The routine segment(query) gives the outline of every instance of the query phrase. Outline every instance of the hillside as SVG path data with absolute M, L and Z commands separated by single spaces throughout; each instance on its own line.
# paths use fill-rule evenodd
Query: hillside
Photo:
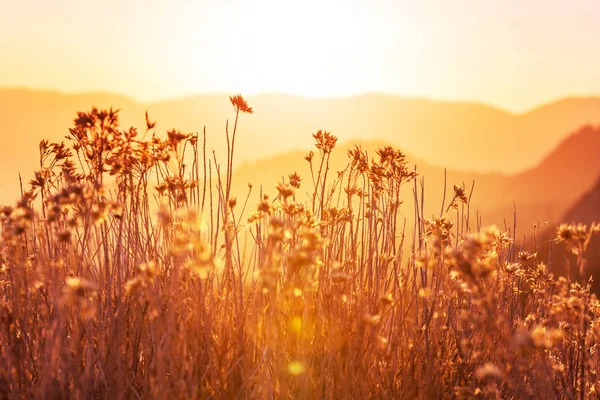
M 544 259 L 548 254 L 552 254 L 549 261 L 551 271 L 559 275 L 565 275 L 569 269 L 576 279 L 581 278 L 576 267 L 577 257 L 573 254 L 567 251 L 563 244 L 557 244 L 553 242 L 560 224 L 556 223 L 551 225 L 543 230 L 539 237 L 537 250 Z M 598 179 L 595 185 L 588 191 L 565 212 L 561 219 L 562 222 L 574 224 L 582 223 L 586 225 L 600 222 L 600 179 Z M 596 293 L 600 293 L 600 253 L 600 234 L 596 234 L 589 243 L 585 256 L 587 263 L 585 274 L 588 278 L 591 274 L 594 279 L 592 290 Z
M 592 186 L 600 172 L 600 160 L 597 156 L 600 146 L 600 127 L 586 126 L 571 134 L 564 140 L 536 166 L 521 173 L 513 175 L 490 174 L 448 169 L 446 173 L 448 189 L 454 184 L 469 186 L 475 181 L 475 187 L 472 200 L 473 211 L 481 213 L 485 223 L 502 224 L 504 218 L 509 219 L 511 227 L 514 210 L 513 201 L 517 208 L 519 225 L 521 233 L 529 233 L 534 223 L 557 219 L 566 209 Z M 310 184 L 310 172 L 308 164 L 304 159 L 307 150 L 286 153 L 254 162 L 243 163 L 236 172 L 236 182 L 242 192 L 249 181 L 257 186 L 261 185 L 271 191 L 275 184 L 288 174 L 297 172 L 307 181 L 304 187 Z M 444 169 L 430 164 L 414 155 L 409 153 L 407 157 L 410 163 L 425 180 L 426 196 L 426 213 L 439 213 L 443 192 Z M 347 151 L 353 148 L 358 142 L 347 142 L 339 145 L 332 153 L 331 171 L 336 172 L 344 168 L 347 162 Z M 377 148 L 388 143 L 381 141 L 362 142 L 362 148 L 374 155 Z
M 453 169 L 514 173 L 535 165 L 570 132 L 585 124 L 600 122 L 600 98 L 572 98 L 545 105 L 523 114 L 516 115 L 479 103 L 447 102 L 369 94 L 351 97 L 311 99 L 279 94 L 265 94 L 248 98 L 256 113 L 243 121 L 244 134 L 239 136 L 237 160 L 255 160 L 291 150 L 311 147 L 310 134 L 319 129 L 325 129 L 337 135 L 341 141 L 358 140 L 382 140 L 396 145 L 432 164 Z M 18 89 L 0 89 L 0 145 L 6 157 L 7 148 L 18 149 L 13 154 L 19 154 L 18 164 L 6 171 L 13 174 L 18 166 L 21 171 L 28 170 L 26 161 L 35 159 L 35 147 L 41 138 L 60 139 L 71 124 L 76 111 L 88 109 L 92 106 L 122 108 L 121 117 L 124 126 L 143 123 L 143 112 L 148 109 L 152 118 L 158 122 L 157 131 L 161 132 L 174 127 L 183 131 L 201 131 L 206 126 L 209 137 L 209 148 L 220 148 L 227 119 L 232 117 L 232 111 L 226 95 L 212 95 L 194 96 L 147 104 L 143 104 L 122 96 L 101 93 L 95 94 L 72 95 L 54 92 Z
M 521 115 L 514 115 L 480 104 L 439 102 L 375 95 L 368 95 L 344 98 L 308 100 L 293 96 L 269 94 L 248 99 L 257 113 L 243 118 L 236 142 L 236 162 L 241 172 L 237 177 L 245 189 L 247 181 L 269 185 L 295 170 L 308 172 L 303 156 L 312 146 L 312 132 L 324 127 L 339 136 L 339 143 L 351 144 L 334 152 L 333 168 L 341 169 L 346 161 L 346 151 L 359 141 L 374 150 L 377 143 L 391 144 L 408 153 L 411 161 L 425 179 L 428 211 L 437 212 L 442 197 L 444 172 L 438 165 L 447 166 L 448 185 L 476 182 L 473 203 L 486 219 L 497 221 L 512 217 L 514 200 L 520 213 L 520 225 L 529 230 L 533 222 L 558 216 L 572 202 L 591 186 L 600 167 L 597 151 L 600 147 L 599 131 L 589 126 L 569 134 L 584 122 L 600 116 L 600 101 L 595 98 L 566 100 L 546 105 Z M 1 202 L 13 202 L 19 189 L 18 173 L 27 181 L 38 164 L 37 146 L 41 139 L 62 140 L 72 123 L 76 110 L 88 110 L 91 106 L 120 108 L 121 125 L 143 127 L 146 107 L 157 124 L 156 131 L 160 133 L 174 127 L 183 131 L 200 131 L 207 126 L 207 151 L 216 149 L 218 158 L 223 159 L 225 125 L 232 112 L 227 97 L 222 95 L 198 96 L 144 105 L 126 97 L 107 94 L 68 95 L 60 93 L 15 89 L 0 91 L 0 156 L 4 162 L 0 176 Z M 495 167 L 505 173 L 468 172 Z M 534 167 L 525 168 L 537 159 L 541 158 Z M 521 173 L 505 175 L 524 168 Z M 484 136 L 474 132 L 487 132 Z

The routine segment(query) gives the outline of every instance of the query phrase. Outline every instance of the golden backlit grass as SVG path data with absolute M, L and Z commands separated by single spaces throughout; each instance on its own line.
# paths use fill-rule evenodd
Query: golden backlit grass
M 18 205 L 1 209 L 2 238 L 0 284 L 0 398 L 233 398 L 280 399 L 409 398 L 595 398 L 599 383 L 597 345 L 600 340 L 600 303 L 587 287 L 553 276 L 538 255 L 516 247 L 510 235 L 494 227 L 473 229 L 469 223 L 469 195 L 458 185 L 437 217 L 425 218 L 416 178 L 401 152 L 388 146 L 369 156 L 359 148 L 349 152 L 345 171 L 329 171 L 329 159 L 338 139 L 326 130 L 315 133 L 316 150 L 306 156 L 312 175 L 303 178 L 293 171 L 280 171 L 286 177 L 278 186 L 274 200 L 250 187 L 248 193 L 231 193 L 233 161 L 238 123 L 254 111 L 241 96 L 232 96 L 235 124 L 226 130 L 227 160 L 225 166 L 205 150 L 205 137 L 172 130 L 163 139 L 151 132 L 155 124 L 147 117 L 146 133 L 118 127 L 118 112 L 98 110 L 78 114 L 66 143 L 40 143 L 40 167 Z M 580 256 L 576 267 L 585 272 L 585 248 L 599 227 L 565 226 L 560 227 L 557 239 Z M 406 195 L 414 196 L 414 231 L 419 233 L 408 238 L 400 208 Z M 402 251 L 411 240 L 411 253 Z

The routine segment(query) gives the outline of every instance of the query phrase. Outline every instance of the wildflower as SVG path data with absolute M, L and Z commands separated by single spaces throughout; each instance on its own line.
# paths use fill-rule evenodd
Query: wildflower
M 359 172 L 366 172 L 368 169 L 368 160 L 365 154 L 359 146 L 355 146 L 354 149 L 348 151 L 348 156 L 351 160 L 352 166 L 357 168 Z
M 236 206 L 237 202 L 237 199 L 236 198 L 233 198 L 229 199 L 228 203 L 228 207 L 231 209 L 232 209 Z
M 65 289 L 71 290 L 77 294 L 77 295 L 82 296 L 89 292 L 93 292 L 97 290 L 97 286 L 94 282 L 80 278 L 76 277 L 69 277 L 65 279 L 66 285 Z
M 111 211 L 113 215 L 116 219 L 122 219 L 123 217 L 123 210 L 122 206 L 116 203 L 112 203 L 110 206 Z
M 68 242 L 71 237 L 71 233 L 69 230 L 65 229 L 58 232 L 57 235 L 58 240 L 62 242 Z
M 457 199 L 458 199 L 465 204 L 469 203 L 468 202 L 468 199 L 465 192 L 465 189 L 456 185 L 455 184 L 453 188 L 454 190 L 454 198 Z
M 230 96 L 230 101 L 237 113 L 238 112 L 242 111 L 240 112 L 251 114 L 253 113 L 253 108 L 249 107 L 245 99 L 244 100 L 242 96 L 243 95 L 239 94 L 234 96 Z
M 309 151 L 309 153 L 303 158 L 310 163 L 311 163 L 314 156 L 314 152 L 313 151 Z
M 44 139 L 40 141 L 39 146 L 40 154 L 45 153 L 49 146 L 49 141 Z
M 571 252 L 576 255 L 580 255 L 586 251 L 592 236 L 600 231 L 600 224 L 591 224 L 589 227 L 581 223 L 576 225 L 568 224 L 561 224 L 557 230 L 557 236 L 555 239 L 555 243 L 564 243 Z
M 525 263 L 535 258 L 537 254 L 538 253 L 532 253 L 525 251 L 520 251 L 517 257 L 521 263 Z
M 320 150 L 325 154 L 327 154 L 331 152 L 335 146 L 337 142 L 337 138 L 329 132 L 320 130 L 312 136 L 316 139 L 316 147 Z
M 78 305 L 81 317 L 85 319 L 92 318 L 95 314 L 96 309 L 92 299 L 96 294 L 97 286 L 94 282 L 77 277 L 68 277 L 65 282 L 66 283 L 63 289 L 63 295 L 62 300 L 67 304 L 74 305 Z
M 378 335 L 375 339 L 376 343 L 376 345 L 380 351 L 383 351 L 387 349 L 388 345 L 389 342 L 387 338 Z
M 30 181 L 30 185 L 34 187 L 43 187 L 45 183 L 49 176 L 49 170 L 45 169 L 41 169 L 43 170 L 33 172 L 36 178 Z
M 490 257 L 486 257 L 480 261 L 473 263 L 472 268 L 473 275 L 477 277 L 484 278 L 488 277 L 495 269 L 496 260 Z
M 295 171 L 294 174 L 288 175 L 288 176 L 290 180 L 290 186 L 297 189 L 301 187 L 300 186 L 301 178 L 300 177 Z
M 176 147 L 178 143 L 189 138 L 191 134 L 184 134 L 179 131 L 173 129 L 167 132 L 169 143 L 173 149 Z
M 273 210 L 272 206 L 271 205 L 268 200 L 268 196 L 264 196 L 257 208 L 257 209 L 259 213 L 268 215 L 272 214 Z
M 535 347 L 540 348 L 544 348 L 549 349 L 554 345 L 560 342 L 563 338 L 563 334 L 562 330 L 558 329 L 552 329 L 548 330 L 545 326 L 537 325 L 533 330 L 531 334 L 531 338 Z
M 165 226 L 169 226 L 173 221 L 173 217 L 171 213 L 165 208 L 164 207 L 159 210 L 158 215 L 158 221 L 160 225 Z
M 571 241 L 573 239 L 574 235 L 574 231 L 572 226 L 567 224 L 562 224 L 558 227 L 557 232 L 556 243 L 567 242 L 567 243 Z
M 150 262 L 143 263 L 138 266 L 138 270 L 140 274 L 145 278 L 143 279 L 151 280 L 156 276 L 158 271 L 156 263 L 153 261 L 148 261 Z
M 131 279 L 126 282 L 124 287 L 125 289 L 125 296 L 129 296 L 133 293 L 139 288 L 142 287 L 143 281 L 142 283 L 142 279 L 139 278 L 141 277 L 136 277 Z
M 440 218 L 435 218 L 431 220 L 427 219 L 424 221 L 425 225 L 425 231 L 423 235 L 426 241 L 432 238 L 438 238 L 441 242 L 438 244 L 445 246 L 449 244 L 453 236 L 452 230 L 454 223 L 445 217 Z
M 288 186 L 289 185 L 277 184 L 277 189 L 280 195 L 284 200 L 285 201 L 290 197 L 294 195 L 294 191 L 292 187 Z
M 145 115 L 145 119 L 147 130 L 148 131 L 152 129 L 156 126 L 156 122 L 154 121 L 155 122 L 150 121 L 148 112 L 146 109 Z
M 475 371 L 475 375 L 479 380 L 483 381 L 489 379 L 502 379 L 504 375 L 498 367 L 493 364 L 489 363 L 485 363 L 485 364 L 479 367 Z
M 283 219 L 278 217 L 271 217 L 270 221 L 269 221 L 271 225 L 274 229 L 281 229 L 285 227 L 286 223 L 287 222 Z

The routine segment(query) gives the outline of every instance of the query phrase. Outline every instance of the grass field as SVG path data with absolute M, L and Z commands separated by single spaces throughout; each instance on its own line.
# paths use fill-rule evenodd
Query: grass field
M 600 302 L 586 287 L 552 275 L 542 257 L 517 245 L 509 233 L 472 224 L 468 190 L 457 186 L 450 190 L 437 216 L 423 216 L 423 194 L 401 151 L 386 146 L 370 156 L 358 148 L 349 152 L 345 171 L 330 171 L 329 159 L 336 146 L 337 137 L 323 130 L 313 134 L 316 148 L 305 157 L 313 174 L 302 178 L 293 171 L 280 171 L 287 178 L 277 186 L 278 197 L 270 198 L 251 186 L 247 193 L 231 193 L 236 135 L 243 135 L 243 121 L 253 110 L 240 95 L 230 98 L 235 115 L 223 136 L 228 148 L 227 160 L 219 160 L 205 148 L 206 136 L 169 131 L 165 137 L 153 134 L 154 123 L 147 117 L 145 132 L 120 127 L 115 110 L 79 112 L 66 143 L 40 142 L 40 167 L 31 183 L 24 182 L 21 202 L 1 209 L 2 242 L 0 276 L 0 398 L 144 399 L 148 398 L 363 399 L 466 398 L 596 398 L 599 382 Z M 575 267 L 585 271 L 585 248 L 600 226 L 560 226 L 556 240 L 580 256 Z M 398 209 L 407 200 L 415 204 L 410 236 Z

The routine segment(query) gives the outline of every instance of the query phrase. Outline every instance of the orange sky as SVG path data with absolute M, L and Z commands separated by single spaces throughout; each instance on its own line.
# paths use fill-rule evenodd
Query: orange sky
M 240 92 L 247 94 L 266 92 L 284 92 L 306 96 L 336 96 L 367 92 L 378 92 L 443 99 L 482 101 L 511 110 L 521 110 L 567 95 L 600 94 L 600 1 L 596 0 L 368 0 L 260 0 L 176 1 L 154 0 L 21 0 L 0 2 L 0 86 L 23 86 L 56 89 L 73 92 L 101 90 L 122 93 L 141 100 L 151 100 L 203 92 Z

